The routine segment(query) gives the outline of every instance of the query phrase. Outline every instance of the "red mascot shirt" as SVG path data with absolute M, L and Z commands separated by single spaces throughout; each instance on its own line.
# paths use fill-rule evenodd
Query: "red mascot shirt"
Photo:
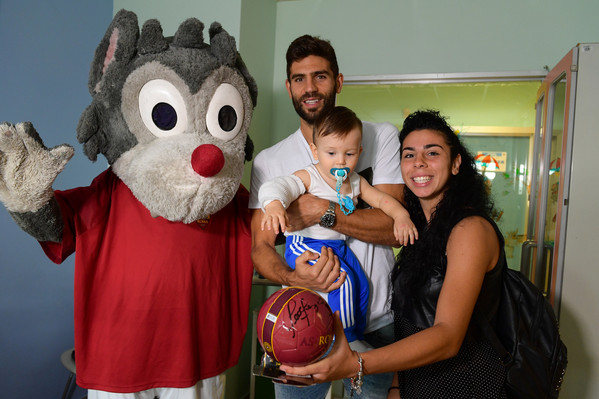
M 175 223 L 160 217 L 153 218 L 148 210 L 134 197 L 129 189 L 109 168 L 95 179 L 91 186 L 55 192 L 65 225 L 62 243 L 40 243 L 48 257 L 58 264 L 75 251 L 75 342 L 78 385 L 84 388 L 116 392 L 135 392 L 156 387 L 190 387 L 199 380 L 220 374 L 237 363 L 247 326 L 252 273 L 250 223 L 247 190 L 241 185 L 233 200 L 206 223 Z

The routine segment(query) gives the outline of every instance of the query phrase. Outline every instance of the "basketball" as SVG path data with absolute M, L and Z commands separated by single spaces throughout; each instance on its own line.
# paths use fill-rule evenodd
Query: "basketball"
M 288 287 L 277 291 L 266 300 L 259 312 L 257 322 L 257 330 L 259 342 L 266 353 L 273 361 L 296 366 L 308 364 L 316 360 L 326 353 L 332 343 L 334 334 L 334 321 L 332 311 L 324 299 L 314 291 L 300 287 Z

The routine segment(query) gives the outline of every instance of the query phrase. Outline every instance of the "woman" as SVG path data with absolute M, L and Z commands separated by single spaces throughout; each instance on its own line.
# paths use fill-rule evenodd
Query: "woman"
M 337 322 L 336 343 L 329 356 L 317 363 L 303 367 L 280 367 L 289 374 L 310 374 L 315 381 L 326 381 L 355 376 L 355 388 L 359 392 L 360 368 L 364 374 L 398 371 L 389 392 L 389 398 L 412 398 L 490 398 L 505 397 L 503 386 L 505 373 L 498 357 L 471 320 L 475 306 L 493 322 L 497 310 L 504 258 L 502 237 L 491 218 L 492 206 L 483 178 L 476 170 L 473 159 L 443 117 L 437 111 L 418 111 L 407 117 L 400 133 L 402 175 L 406 184 L 405 196 L 406 206 L 421 238 L 413 245 L 402 249 L 392 278 L 397 342 L 382 348 L 359 354 L 350 350 Z

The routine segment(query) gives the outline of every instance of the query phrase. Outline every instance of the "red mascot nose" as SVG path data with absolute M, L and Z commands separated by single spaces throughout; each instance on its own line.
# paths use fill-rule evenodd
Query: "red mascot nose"
M 199 145 L 193 152 L 191 159 L 191 165 L 195 172 L 204 177 L 211 177 L 217 174 L 223 167 L 225 162 L 223 153 L 217 146 L 210 144 Z

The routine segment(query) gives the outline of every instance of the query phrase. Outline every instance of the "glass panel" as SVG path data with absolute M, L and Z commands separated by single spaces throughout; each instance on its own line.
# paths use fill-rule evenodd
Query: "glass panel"
M 545 125 L 545 97 L 543 96 L 537 104 L 537 121 L 535 135 L 535 141 L 533 153 L 533 161 L 532 169 L 531 184 L 529 192 L 530 207 L 529 218 L 528 238 L 536 238 L 536 234 L 535 230 L 537 209 L 537 196 L 538 196 L 542 179 L 540 166 L 543 153 L 543 146 L 542 148 Z
M 541 171 L 540 167 L 543 151 L 543 142 L 545 115 L 545 96 L 543 92 L 536 105 L 536 119 L 533 155 L 531 158 L 532 165 L 529 164 L 529 169 L 531 173 L 529 177 L 529 186 L 528 190 L 529 202 L 528 222 L 526 240 L 522 243 L 521 254 L 520 271 L 532 281 L 532 273 L 534 269 L 534 262 L 536 258 L 536 254 L 538 229 L 536 217 L 537 213 L 538 197 L 540 192 L 541 182 Z
M 564 119 L 565 115 L 566 85 L 566 78 L 564 77 L 555 84 L 554 89 L 555 91 L 554 96 L 551 139 L 551 144 L 549 162 L 546 169 L 549 175 L 547 188 L 548 192 L 547 206 L 545 216 L 544 252 L 542 265 L 543 271 L 544 290 L 548 294 L 549 292 L 555 235 L 557 227 L 557 218 L 561 163 Z
M 522 243 L 525 239 L 527 228 L 528 198 L 528 160 L 531 142 L 531 136 L 518 137 L 510 136 L 462 136 L 461 139 L 475 157 L 478 169 L 483 174 L 490 189 L 495 205 L 496 213 L 493 215 L 505 238 L 505 249 L 508 265 L 515 270 L 520 270 L 521 250 Z

